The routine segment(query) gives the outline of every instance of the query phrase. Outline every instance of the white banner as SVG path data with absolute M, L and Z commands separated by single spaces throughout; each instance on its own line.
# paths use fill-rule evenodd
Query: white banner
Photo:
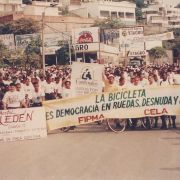
M 48 125 L 49 130 L 51 130 L 63 127 L 78 125 L 89 123 L 107 118 L 138 118 L 148 116 L 176 115 L 180 115 L 180 98 L 179 94 L 180 90 L 180 86 L 174 85 L 175 86 L 159 87 L 153 88 L 131 89 L 125 89 L 114 92 L 101 93 L 97 94 L 92 94 L 79 97 L 52 101 L 47 101 L 43 103 L 46 111 L 46 117 Z
M 1 40 L 3 44 L 7 46 L 8 49 L 15 49 L 14 36 L 14 34 L 7 34 L 3 35 L 0 35 L 0 42 Z
M 23 109 L 25 108 L 18 109 L 4 110 L 0 111 L 0 141 L 15 141 L 20 140 L 35 139 L 45 137 L 47 136 L 47 132 L 45 116 L 45 112 L 43 107 L 38 107 L 36 108 L 29 108 Z
M 73 44 L 77 44 L 90 43 L 95 43 L 99 42 L 99 28 L 97 27 L 91 27 L 87 28 L 82 28 L 74 29 L 72 33 L 72 36 Z
M 102 92 L 102 83 L 99 82 L 102 82 L 102 76 L 103 66 L 98 64 L 83 63 L 79 63 L 75 62 L 72 65 L 72 76 L 71 74 L 72 80 L 71 78 L 72 83 L 72 87 L 75 91 L 75 95 L 78 96 L 86 94 L 101 92 Z

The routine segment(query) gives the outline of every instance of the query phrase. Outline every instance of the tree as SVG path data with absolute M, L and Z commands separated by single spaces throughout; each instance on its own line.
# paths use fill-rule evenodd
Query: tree
M 142 8 L 146 5 L 144 5 L 144 0 L 136 0 L 136 5 L 138 8 Z
M 3 65 L 4 64 L 4 60 L 6 60 L 9 56 L 8 48 L 1 42 L 3 41 L 0 41 L 0 65 Z
M 156 63 L 160 64 L 158 63 L 161 62 L 162 58 L 168 57 L 167 56 L 167 54 L 165 49 L 161 47 L 156 47 L 151 49 L 150 48 L 149 53 L 150 57 L 153 58 L 153 62 Z
M 68 65 L 70 60 L 69 57 L 69 43 L 65 41 L 59 41 L 58 44 L 60 47 L 56 52 L 58 63 L 58 64 L 63 65 Z M 71 51 L 72 53 L 72 50 Z
M 29 19 L 25 18 L 22 18 L 14 21 L 2 23 L 0 25 L 0 34 L 13 34 L 17 35 L 26 34 L 31 34 L 36 33 L 41 29 L 40 24 L 33 20 L 34 19 L 27 18 Z
M 143 20 L 143 16 L 142 9 L 137 7 L 135 10 L 136 14 L 136 20 L 140 22 L 141 21 Z
M 163 41 L 163 47 L 165 48 L 173 51 L 173 55 L 175 59 L 178 59 L 180 56 L 180 28 L 174 28 L 170 30 L 174 32 L 174 38 L 173 40 Z
M 117 29 L 125 26 L 120 19 L 114 19 L 108 18 L 106 19 L 102 19 L 104 20 L 99 19 L 95 21 L 95 23 L 91 26 L 94 27 L 99 27 L 103 29 L 110 29 L 108 28 L 112 29 L 116 29 L 117 27 Z
M 31 41 L 26 48 L 24 52 L 24 56 L 26 60 L 25 63 L 25 69 L 28 64 L 30 67 L 33 66 L 40 67 L 41 63 L 42 65 L 41 60 L 41 54 L 40 47 L 42 47 L 42 43 L 40 39 L 34 40 L 32 39 Z

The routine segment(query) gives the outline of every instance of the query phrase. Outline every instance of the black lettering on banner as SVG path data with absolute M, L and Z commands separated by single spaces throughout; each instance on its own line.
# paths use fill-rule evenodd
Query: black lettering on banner
M 84 50 L 88 50 L 88 45 L 86 43 L 84 46 Z
M 51 112 L 46 112 L 46 120 L 50 120 L 54 118 L 53 113 L 53 111 L 49 111 Z
M 178 101 L 179 97 L 180 96 L 176 96 L 175 98 L 174 96 L 174 104 L 176 105 Z
M 83 45 L 78 46 L 80 47 L 79 50 L 83 50 Z
M 89 49 L 88 44 L 82 44 L 80 45 L 76 45 L 75 48 L 76 51 L 82 51 L 86 50 L 87 51 Z
M 103 103 L 102 106 L 102 111 L 110 110 L 111 108 L 111 103 Z

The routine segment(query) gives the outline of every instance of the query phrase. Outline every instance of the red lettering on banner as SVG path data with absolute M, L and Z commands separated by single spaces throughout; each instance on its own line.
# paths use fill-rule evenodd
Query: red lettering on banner
M 144 113 L 146 116 L 150 115 L 148 116 L 159 115 L 168 114 L 168 112 L 166 108 L 163 108 L 163 110 L 155 109 L 146 109 L 145 108 Z
M 96 115 L 88 116 L 80 117 L 78 118 L 79 122 L 79 124 L 86 123 L 90 122 L 88 123 L 92 122 L 104 119 L 104 115 L 102 114 L 100 115 Z
M 33 112 L 30 112 L 30 113 L 14 114 L 9 114 L 8 116 L 8 114 L 0 116 L 0 125 L 6 126 L 12 123 L 21 123 L 29 121 L 32 121 L 33 116 Z

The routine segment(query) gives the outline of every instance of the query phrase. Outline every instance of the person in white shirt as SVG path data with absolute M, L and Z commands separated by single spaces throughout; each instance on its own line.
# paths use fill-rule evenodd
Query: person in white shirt
M 169 81 L 168 80 L 167 72 L 162 72 L 162 79 L 160 83 L 160 86 L 164 86 L 165 87 L 171 85 Z M 167 128 L 166 119 L 166 115 L 162 115 L 164 116 L 161 116 L 162 124 L 161 129 L 162 129 L 166 130 Z M 176 127 L 176 121 L 175 123 L 176 119 L 176 116 L 170 116 L 172 120 L 172 125 L 175 130 Z
M 54 82 L 55 86 L 55 90 L 56 98 L 59 99 L 63 97 L 61 95 L 62 91 L 62 79 L 61 79 L 58 77 L 55 78 L 55 84 Z
M 148 84 L 148 80 L 146 79 L 144 74 L 141 74 L 140 79 L 140 83 L 142 87 L 146 87 Z
M 20 93 L 22 97 L 22 100 L 23 98 L 25 103 L 25 93 L 23 87 L 22 89 L 22 85 L 23 84 L 19 83 L 14 84 L 16 85 L 16 91 Z
M 40 86 L 38 82 L 36 82 L 32 85 L 34 85 L 34 91 L 32 93 L 32 97 L 31 104 L 32 102 L 32 107 L 37 107 L 42 106 L 42 101 L 46 100 L 45 99 L 45 94 L 43 90 L 42 92 L 42 88 L 41 90 Z
M 24 99 L 21 94 L 20 92 L 16 91 L 16 89 L 15 84 L 11 83 L 9 87 L 9 91 L 6 92 L 3 98 L 4 109 L 14 109 L 23 107 L 27 107 L 26 106 L 24 102 Z
M 122 77 L 119 79 L 119 83 L 120 89 L 125 89 L 129 86 L 128 85 L 124 77 Z
M 52 78 L 49 76 L 48 75 L 45 86 L 44 87 L 45 96 L 45 100 L 51 100 L 56 99 L 55 94 L 55 85 L 52 81 Z
M 39 84 L 42 91 L 44 91 L 46 84 L 47 84 L 44 76 L 42 74 L 39 79 Z
M 155 80 L 153 74 L 151 74 L 148 76 L 148 80 L 149 82 L 147 86 L 146 85 L 147 88 L 152 87 L 157 87 L 158 85 L 158 84 Z M 154 128 L 157 128 L 158 126 L 158 116 L 156 116 L 155 118 L 154 116 L 155 123 L 154 124 Z
M 149 86 L 152 87 L 157 87 L 158 85 L 156 81 L 154 79 L 153 75 L 150 74 L 148 77 L 148 82 L 150 82 L 146 85 L 149 87 Z
M 62 98 L 69 98 L 74 96 L 73 93 L 73 91 L 71 87 L 71 81 L 68 79 L 64 81 L 64 85 L 62 89 Z
M 34 89 L 34 88 L 32 84 L 29 79 L 30 78 L 26 78 L 24 81 L 23 89 L 24 89 L 25 94 L 28 99 L 31 99 L 32 97 L 32 92 Z

